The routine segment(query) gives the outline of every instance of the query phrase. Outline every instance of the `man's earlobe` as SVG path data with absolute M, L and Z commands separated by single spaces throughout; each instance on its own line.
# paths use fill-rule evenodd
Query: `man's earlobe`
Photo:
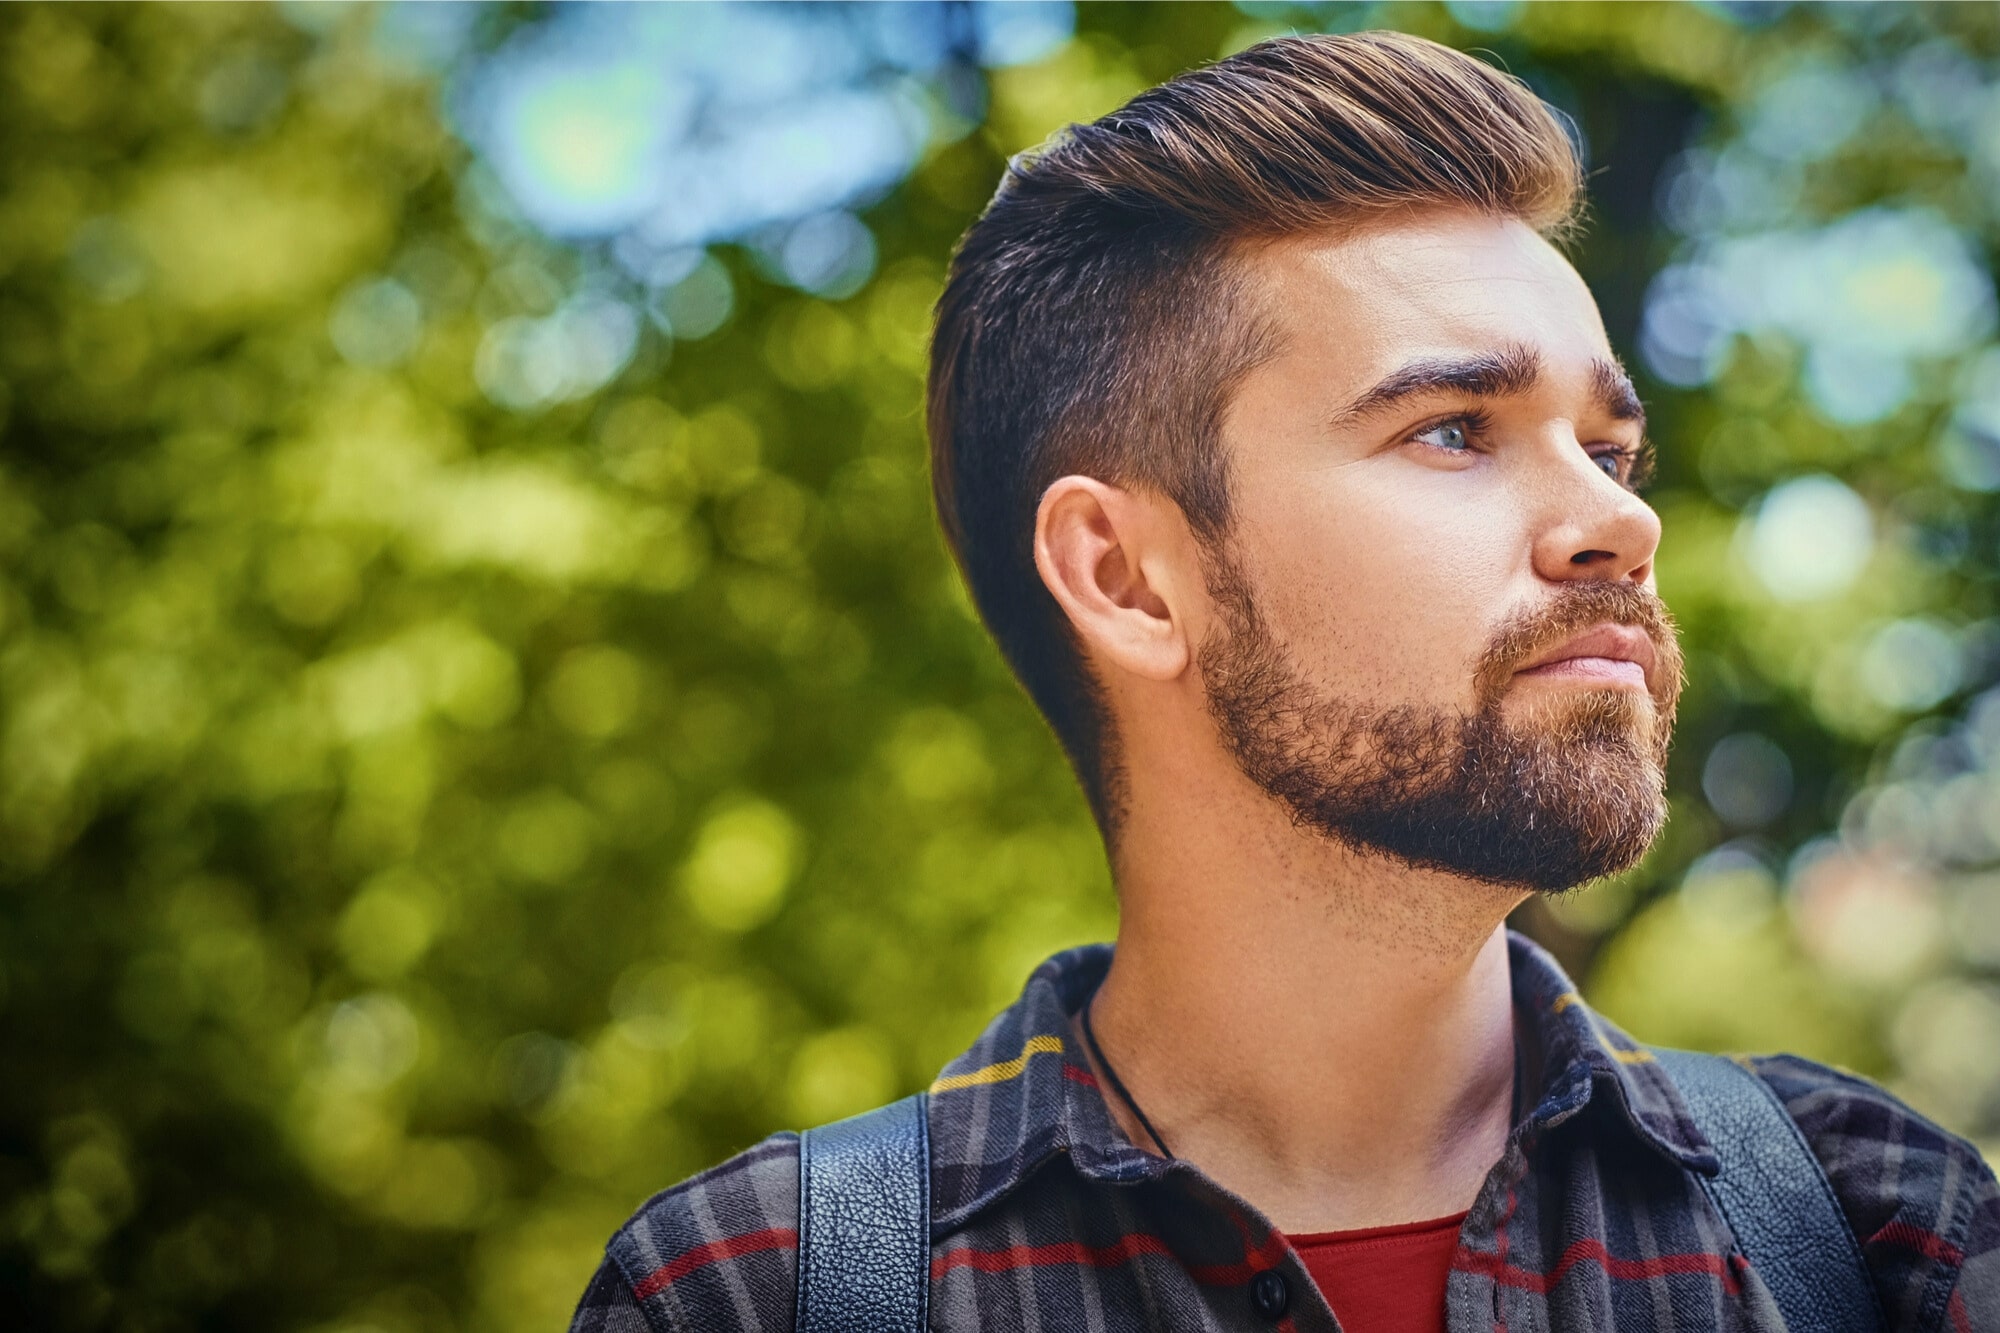
M 1058 479 L 1043 492 L 1036 516 L 1034 552 L 1038 573 L 1090 651 L 1120 669 L 1151 680 L 1171 680 L 1187 669 L 1190 655 L 1170 523 L 1163 510 L 1174 510 L 1170 501 L 1075 474 Z

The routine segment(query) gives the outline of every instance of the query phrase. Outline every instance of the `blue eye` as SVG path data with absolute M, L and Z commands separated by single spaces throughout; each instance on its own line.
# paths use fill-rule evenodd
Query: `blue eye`
M 1605 474 L 1615 481 L 1624 482 L 1624 454 L 1617 452 L 1593 455 L 1593 460 Z
M 1471 448 L 1471 442 L 1466 423 L 1459 421 L 1451 421 L 1434 426 L 1416 436 L 1417 440 L 1451 451 L 1460 451 Z

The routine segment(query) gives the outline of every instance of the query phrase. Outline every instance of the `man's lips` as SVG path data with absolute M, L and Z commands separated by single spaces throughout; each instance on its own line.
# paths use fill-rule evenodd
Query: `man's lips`
M 1654 647 L 1646 633 L 1636 627 L 1603 623 L 1540 654 L 1518 670 L 1517 675 L 1595 683 L 1626 684 L 1645 688 L 1654 666 Z

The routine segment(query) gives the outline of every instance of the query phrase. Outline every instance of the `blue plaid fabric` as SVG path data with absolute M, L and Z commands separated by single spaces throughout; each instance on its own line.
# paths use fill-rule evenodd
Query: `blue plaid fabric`
M 1336 1333 L 1340 1325 L 1286 1239 L 1255 1210 L 1189 1165 L 1141 1151 L 1117 1131 L 1069 1021 L 1103 976 L 1112 953 L 1102 945 L 1054 956 L 1032 975 L 1020 999 L 932 1084 L 931 1327 L 940 1330 L 1291 1330 Z M 1463 1224 L 1444 1299 L 1450 1333 L 1567 1330 L 1779 1331 L 1784 1326 L 1759 1275 L 1738 1250 L 1696 1178 L 1716 1162 L 1676 1089 L 1647 1051 L 1586 1006 L 1554 960 L 1523 936 L 1509 936 L 1517 1024 L 1532 1095 Z M 1867 1081 L 1793 1056 L 1748 1061 L 1779 1095 L 1829 1175 L 1894 1330 L 2000 1333 L 2000 1185 L 1977 1151 Z M 650 1198 L 616 1235 L 577 1310 L 571 1333 L 714 1333 L 792 1329 L 797 1237 L 797 1136 L 785 1132 Z M 1253 1301 L 1251 1282 L 1268 1271 L 1282 1279 L 1283 1309 L 1274 1311 L 1268 1277 Z

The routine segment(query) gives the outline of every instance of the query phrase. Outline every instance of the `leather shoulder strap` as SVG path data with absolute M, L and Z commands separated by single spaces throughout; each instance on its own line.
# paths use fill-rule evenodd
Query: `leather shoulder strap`
M 1878 1333 L 1885 1326 L 1874 1287 L 1855 1238 L 1821 1165 L 1774 1091 L 1752 1071 L 1726 1057 L 1654 1047 L 1656 1056 L 1684 1097 L 1698 1127 L 1714 1147 L 1722 1165 L 1719 1174 L 1701 1181 L 1747 1258 L 1773 1296 L 1791 1333 Z
M 927 1094 L 919 1093 L 895 1103 L 801 1134 L 799 1152 L 800 1192 L 796 1330 L 800 1333 L 923 1333 L 927 1319 L 930 1254 L 930 1165 Z

